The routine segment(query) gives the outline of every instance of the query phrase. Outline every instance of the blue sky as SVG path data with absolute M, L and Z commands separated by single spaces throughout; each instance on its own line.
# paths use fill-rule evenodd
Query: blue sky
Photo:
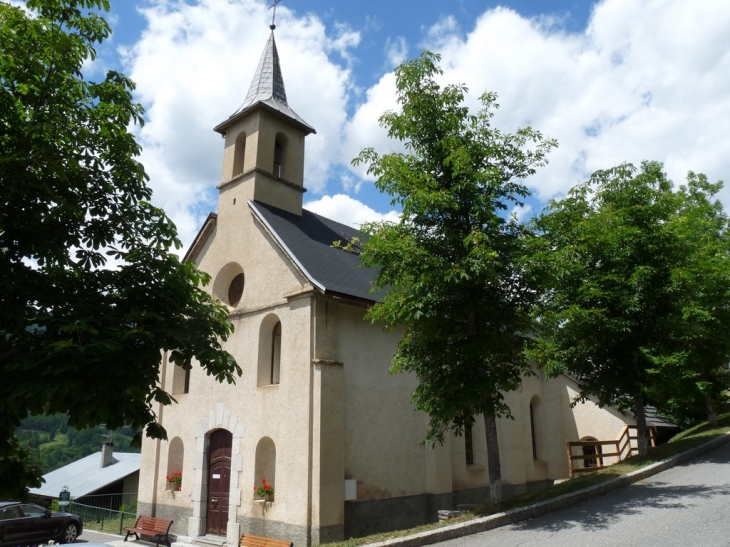
M 730 1 L 706 0 L 603 0 L 599 2 L 563 0 L 489 2 L 472 0 L 374 0 L 368 1 L 284 0 L 278 5 L 276 37 L 290 106 L 318 131 L 308 138 L 305 173 L 306 207 L 349 224 L 397 216 L 386 197 L 378 194 L 362 169 L 354 169 L 349 162 L 365 145 L 384 151 L 399 147 L 388 140 L 376 122 L 380 113 L 395 106 L 393 68 L 402 60 L 415 57 L 425 48 L 442 53 L 443 83 L 464 83 L 470 88 L 469 105 L 476 107 L 479 93 L 497 91 L 501 107 L 494 121 L 499 128 L 510 132 L 529 124 L 560 143 L 550 157 L 550 164 L 527 182 L 534 195 L 526 208 L 515 212 L 527 217 L 597 169 L 647 159 L 663 161 L 672 180 L 680 184 L 688 170 L 704 172 L 713 180 L 728 178 L 730 156 Z M 112 0 L 111 20 L 115 34 L 85 71 L 92 80 L 111 68 L 121 69 L 138 84 L 136 98 L 147 109 L 147 123 L 136 131 L 157 204 L 163 206 L 176 223 L 186 245 L 191 241 L 208 212 L 215 209 L 224 143 L 211 129 L 237 109 L 243 100 L 267 36 L 271 13 L 266 0 Z M 727 190 L 720 197 L 730 206 Z

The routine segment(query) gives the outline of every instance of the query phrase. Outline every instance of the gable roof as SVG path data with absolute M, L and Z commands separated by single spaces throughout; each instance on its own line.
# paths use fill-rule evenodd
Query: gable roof
M 306 122 L 288 105 L 273 29 L 266 44 L 243 104 L 225 121 L 213 129 L 220 133 L 225 133 L 226 128 L 243 117 L 250 111 L 257 107 L 262 107 L 292 122 L 307 134 L 317 132 Z
M 140 470 L 141 454 L 137 453 L 114 453 L 110 464 L 101 468 L 102 452 L 97 452 L 50 472 L 43 477 L 46 482 L 39 488 L 31 488 L 29 493 L 41 496 L 56 497 L 64 486 L 68 486 L 71 495 L 77 498 L 94 492 L 106 486 L 124 478 Z
M 215 227 L 217 222 L 217 214 L 212 212 L 211 211 L 201 227 L 192 243 L 185 254 L 182 261 L 186 262 L 193 259 L 198 253 L 205 243 L 210 234 Z
M 332 245 L 339 240 L 343 246 L 357 238 L 361 244 L 370 237 L 355 229 L 304 209 L 301 216 L 286 212 L 275 207 L 256 201 L 248 201 L 249 206 L 257 220 L 262 224 L 309 281 L 323 293 L 348 297 L 371 302 L 377 301 L 386 293 L 385 289 L 373 294 L 369 292 L 377 274 L 377 268 L 360 267 L 358 245 L 354 245 L 355 252 L 350 252 Z

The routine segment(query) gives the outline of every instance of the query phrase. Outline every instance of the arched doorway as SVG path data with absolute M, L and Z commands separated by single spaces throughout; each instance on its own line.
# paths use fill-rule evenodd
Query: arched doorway
M 222 429 L 217 429 L 210 434 L 210 438 L 208 454 L 208 483 L 207 522 L 206 533 L 214 535 L 225 536 L 228 520 L 229 497 L 231 468 L 231 457 L 232 435 L 229 431 Z
M 583 446 L 583 456 L 597 456 L 594 458 L 586 458 L 582 461 L 585 468 L 594 468 L 603 467 L 603 458 L 600 457 L 602 453 L 601 445 L 597 445 L 593 446 Z M 597 441 L 597 439 L 593 437 L 585 437 L 580 440 L 583 441 Z

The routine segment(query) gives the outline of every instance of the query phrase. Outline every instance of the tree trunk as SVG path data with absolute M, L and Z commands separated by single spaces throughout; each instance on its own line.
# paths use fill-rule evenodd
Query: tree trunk
M 490 490 L 490 501 L 492 506 L 497 507 L 501 505 L 502 499 L 502 488 L 501 469 L 497 431 L 496 424 L 496 418 L 492 406 L 488 402 L 483 404 L 483 411 L 486 433 L 488 464 L 488 475 Z
M 708 395 L 704 397 L 704 403 L 707 414 L 708 421 L 711 426 L 717 426 L 717 416 L 714 409 L 714 405 L 711 397 Z
M 650 445 L 649 432 L 646 425 L 646 420 L 643 397 L 643 393 L 641 387 L 639 386 L 634 396 L 635 415 L 637 428 L 637 439 L 639 455 L 644 455 L 648 454 Z
M 635 372 L 634 381 L 635 390 L 634 397 L 634 407 L 637 430 L 637 442 L 639 455 L 644 455 L 648 454 L 650 445 L 648 430 L 646 424 L 646 420 L 643 396 L 643 386 L 640 380 L 641 376 L 640 367 L 640 355 L 638 351 L 632 351 L 632 360 Z
M 714 406 L 711 395 L 704 394 L 703 397 L 703 401 L 707 415 L 708 422 L 713 427 L 717 425 L 717 417 L 714 408 Z M 704 363 L 700 363 L 699 367 L 701 378 L 704 382 L 708 382 L 709 376 L 705 367 Z

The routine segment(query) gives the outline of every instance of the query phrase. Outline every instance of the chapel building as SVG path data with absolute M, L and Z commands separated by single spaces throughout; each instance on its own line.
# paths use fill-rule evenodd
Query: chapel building
M 143 439 L 138 512 L 175 520 L 171 530 L 180 545 L 237 545 L 242 532 L 283 539 L 301 547 L 435 521 L 438 511 L 466 503 L 486 503 L 489 499 L 484 422 L 478 418 L 472 430 L 435 448 L 420 445 L 428 426 L 428 416 L 414 410 L 410 399 L 418 380 L 410 374 L 389 375 L 391 359 L 402 332 L 389 332 L 362 319 L 368 307 L 382 295 L 369 292 L 376 271 L 358 267 L 360 256 L 333 244 L 367 238 L 357 230 L 303 209 L 305 139 L 316 130 L 292 110 L 286 97 L 273 28 L 243 105 L 214 129 L 226 138 L 217 212 L 208 216 L 185 258 L 212 276 L 211 295 L 228 305 L 235 331 L 225 344 L 244 372 L 234 385 L 220 384 L 197 367 L 187 372 L 164 359 L 160 374 L 161 385 L 176 398 L 178 404 L 158 409 L 159 420 L 168 432 L 169 441 Z M 515 420 L 497 420 L 505 494 L 514 494 L 569 476 L 566 442 L 587 438 L 612 439 L 634 419 L 611 408 L 600 409 L 592 403 L 569 406 L 579 387 L 573 379 L 566 376 L 545 382 L 542 377 L 525 378 L 520 389 L 505 396 Z M 261 500 L 253 490 L 264 479 L 275 488 L 273 496 Z M 165 480 L 176 471 L 182 471 L 181 489 Z

